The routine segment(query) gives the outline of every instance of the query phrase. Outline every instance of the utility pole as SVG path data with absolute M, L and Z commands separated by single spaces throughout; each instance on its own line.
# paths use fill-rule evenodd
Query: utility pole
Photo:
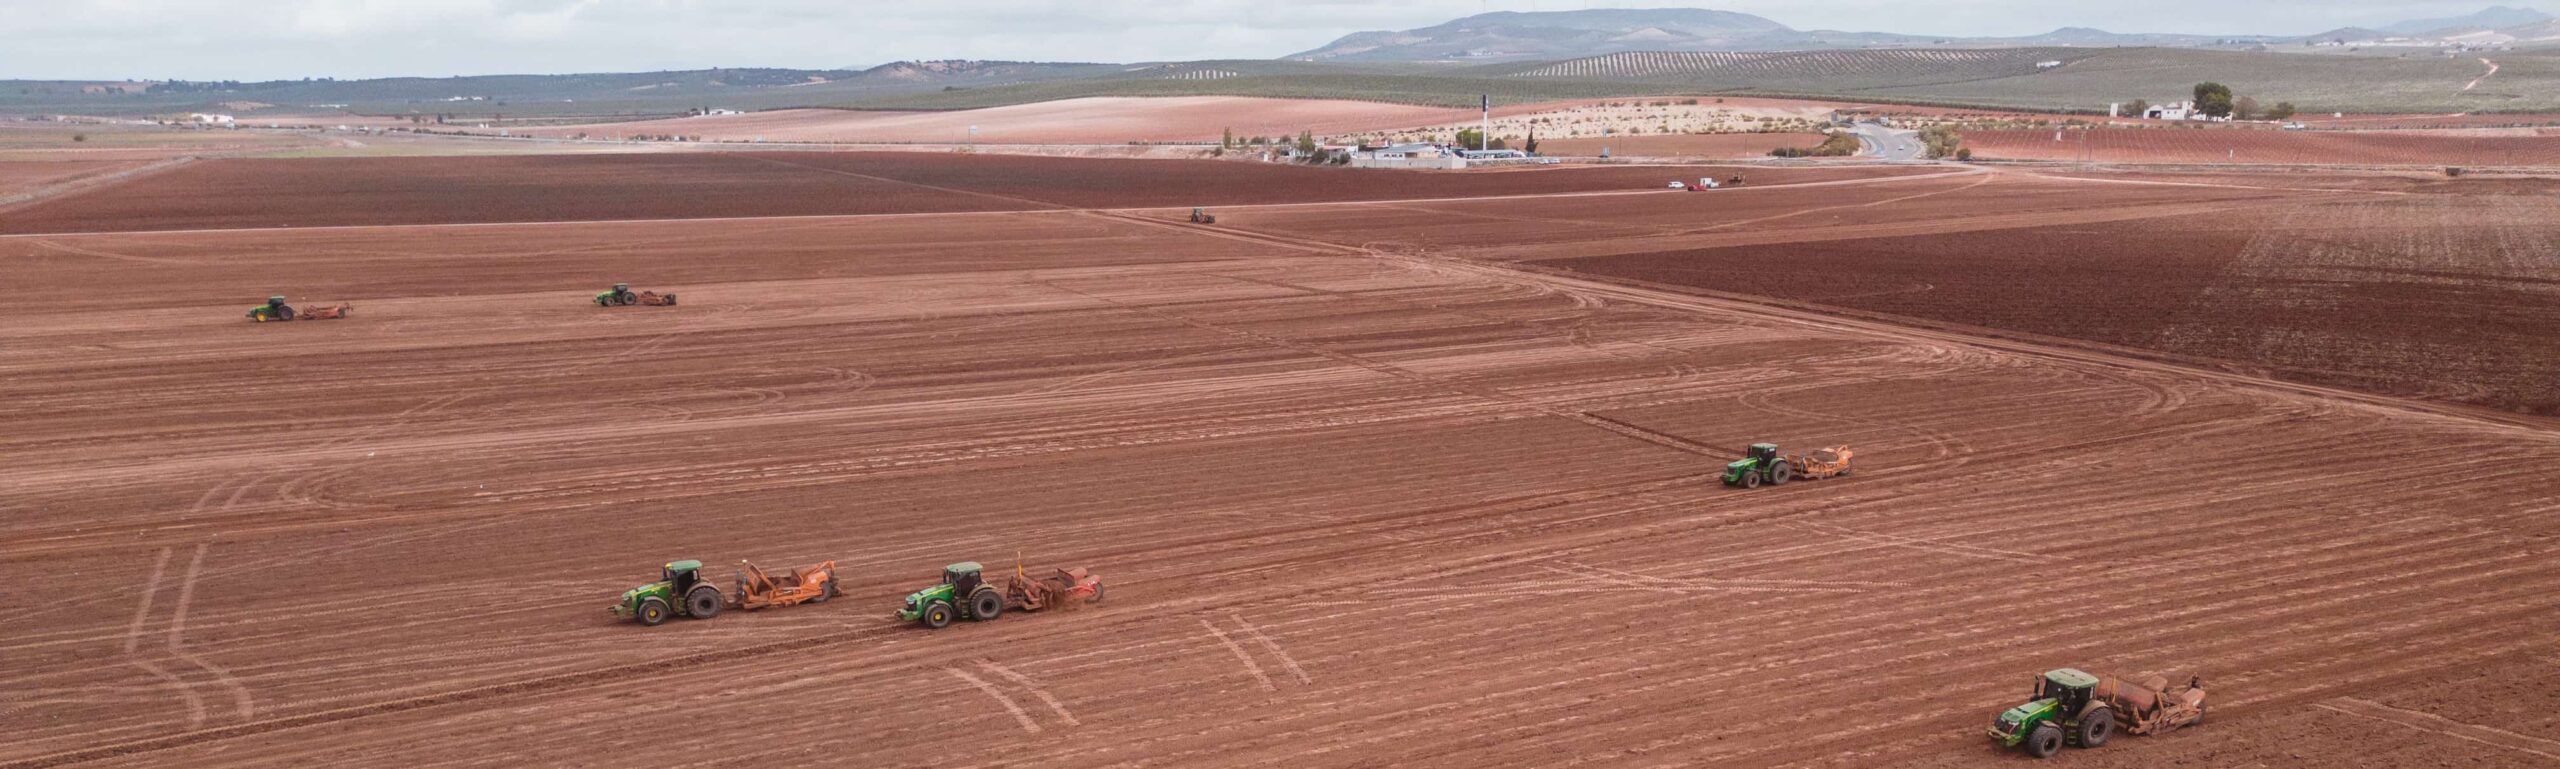
M 1489 94 L 1483 94 L 1482 99 L 1482 119 L 1479 138 L 1479 151 L 1483 151 L 1489 148 L 1490 102 Z

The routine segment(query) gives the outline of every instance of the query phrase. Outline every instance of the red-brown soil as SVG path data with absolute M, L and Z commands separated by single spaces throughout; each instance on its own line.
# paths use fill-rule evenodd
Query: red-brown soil
M 2496 129 L 2454 131 L 2286 131 L 2252 128 L 2146 128 L 2089 130 L 2019 129 L 1963 131 L 1963 143 L 1983 159 L 2092 161 L 2110 163 L 2217 164 L 2545 166 L 2560 165 L 2560 137 L 2543 136 L 2532 130 Z
M 1539 154 L 1562 157 L 1596 157 L 1605 149 L 1614 157 L 1689 157 L 1712 158 L 1765 157 L 1773 150 L 1781 148 L 1809 148 L 1821 144 L 1822 136 L 1814 134 L 1742 133 L 1732 134 L 1635 135 L 1618 137 L 1540 140 Z
M 140 166 L 140 161 L 90 160 L 0 160 L 0 197 L 22 193 Z
M 1840 294 L 1902 276 L 1825 250 L 1897 230 L 1918 239 L 2044 227 L 2039 244 L 2140 219 L 2165 231 L 2210 210 L 2309 239 L 2283 212 L 2350 223 L 2307 249 L 2166 257 L 2153 273 L 2221 267 L 2209 289 L 2354 280 L 2338 259 L 2498 278 L 2542 268 L 2437 244 L 2533 249 L 2541 230 L 2460 231 L 2534 213 L 2393 195 L 2282 184 L 2176 186 L 1957 172 L 1946 176 L 1688 193 L 1232 207 L 1214 228 L 1179 224 L 1180 212 L 1024 211 L 885 217 L 0 236 L 18 295 L 1 307 L 0 555 L 11 622 L 0 624 L 0 766 L 1259 766 L 1977 766 L 2003 760 L 1980 732 L 2037 671 L 2063 665 L 2206 679 L 2213 716 L 2199 728 L 2062 755 L 2072 766 L 2540 766 L 2551 760 L 2560 574 L 2560 449 L 2549 420 L 2507 419 L 2115 355 L 1579 278 L 1532 257 L 1728 251 L 1792 238 L 1784 257 L 1744 264 Z M 785 565 L 836 558 L 846 587 L 835 602 L 638 628 L 603 611 L 619 591 L 686 557 Z M 925 631 L 886 616 L 945 563 L 974 558 L 1000 570 L 1017 555 L 1031 565 L 1090 565 L 1110 584 L 1103 605 Z M 1741 445 L 1855 445 L 1854 476 L 1741 492 L 1711 476 Z M 1998 254 L 2037 280 L 2012 282 L 1921 248 L 1933 283 L 2068 289 L 2069 272 Z M 269 292 L 357 305 L 347 321 L 251 325 L 240 313 Z M 675 308 L 595 308 L 586 297 L 617 279 L 685 297 Z M 2091 302 L 2160 302 L 2155 289 L 2131 286 Z M 2229 302 L 2304 302 L 2304 294 L 2239 292 Z
M 1573 167 L 1455 172 L 1417 172 L 1198 160 L 1130 161 L 1082 158 L 882 153 L 743 153 L 209 160 L 113 187 L 113 194 L 83 193 L 0 213 L 0 232 L 56 232 L 226 228 L 928 213 L 1085 207 L 1189 206 L 1646 190 L 1675 179 L 1742 171 L 1770 185 L 1917 173 L 1907 167 L 1740 169 L 1710 166 Z

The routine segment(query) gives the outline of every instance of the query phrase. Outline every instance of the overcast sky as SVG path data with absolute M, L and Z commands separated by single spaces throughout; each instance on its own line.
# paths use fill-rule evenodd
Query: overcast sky
M 2024 35 L 2064 26 L 2091 26 L 2113 31 L 2225 34 L 2308 34 L 2342 26 L 2471 13 L 2491 2 L 2195 0 L 1939 0 L 1912 4 L 1871 0 L 1733 0 L 1705 3 L 1589 3 L 1582 0 L 1285 0 L 602 0 L 0 0 L 0 78 L 101 79 L 261 79 L 628 71 L 730 67 L 830 68 L 909 59 L 959 58 L 1106 62 L 1276 57 L 1316 47 L 1351 31 L 1423 27 L 1478 12 L 1684 5 L 1755 13 L 1794 27 L 1950 35 Z

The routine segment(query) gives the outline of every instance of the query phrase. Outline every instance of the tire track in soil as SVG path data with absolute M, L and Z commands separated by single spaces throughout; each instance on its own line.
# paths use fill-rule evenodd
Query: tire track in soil
M 992 685 L 974 675 L 955 667 L 944 667 L 944 671 L 993 699 L 1009 713 L 1027 734 L 1039 734 L 1043 729 L 1019 704 Z

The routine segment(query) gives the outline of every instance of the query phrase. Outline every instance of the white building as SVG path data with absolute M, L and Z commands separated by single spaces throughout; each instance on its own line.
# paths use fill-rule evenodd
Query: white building
M 2195 112 L 2195 105 L 2193 101 L 2181 101 L 2172 103 L 2152 105 L 2146 108 L 2141 117 L 2148 119 L 2169 120 L 2188 120 L 2199 113 Z

